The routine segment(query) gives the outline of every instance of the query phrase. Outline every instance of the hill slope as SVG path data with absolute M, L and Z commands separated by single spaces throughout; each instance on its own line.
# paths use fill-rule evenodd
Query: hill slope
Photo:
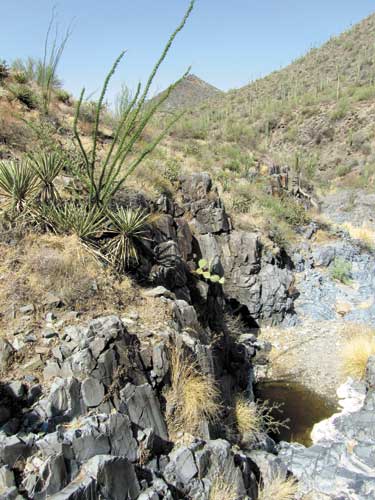
M 375 15 L 372 15 L 341 35 L 333 38 L 321 47 L 313 50 L 284 69 L 275 72 L 244 87 L 219 96 L 212 100 L 196 107 L 173 134 L 180 140 L 196 141 L 194 147 L 190 149 L 198 159 L 204 156 L 222 178 L 229 177 L 226 173 L 228 162 L 232 165 L 229 182 L 233 176 L 233 170 L 244 168 L 249 156 L 292 166 L 297 162 L 307 178 L 324 187 L 329 179 L 341 184 L 354 185 L 366 187 L 374 181 L 375 145 L 373 139 L 375 130 L 373 116 L 375 109 Z M 233 168 L 233 156 L 238 164 Z

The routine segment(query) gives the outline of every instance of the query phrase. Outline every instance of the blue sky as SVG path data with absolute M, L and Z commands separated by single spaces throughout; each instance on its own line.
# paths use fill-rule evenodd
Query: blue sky
M 241 86 L 253 79 L 286 65 L 314 46 L 320 45 L 332 35 L 338 34 L 363 18 L 375 11 L 374 0 L 196 0 L 196 6 L 185 30 L 180 34 L 155 82 L 153 93 L 161 90 L 180 75 L 191 65 L 193 73 L 224 90 Z M 56 2 L 49 0 L 1 0 L 0 58 L 11 60 L 17 57 L 41 56 L 44 38 L 53 5 L 57 7 L 59 20 L 62 30 L 74 18 L 74 31 L 67 45 L 59 70 L 65 87 L 77 95 L 82 86 L 86 86 L 89 92 L 97 90 L 112 62 L 122 49 L 129 49 L 126 58 L 113 81 L 109 96 L 115 95 L 123 81 L 133 88 L 139 80 L 144 81 L 170 33 L 179 22 L 189 2 L 185 0 L 63 0 Z

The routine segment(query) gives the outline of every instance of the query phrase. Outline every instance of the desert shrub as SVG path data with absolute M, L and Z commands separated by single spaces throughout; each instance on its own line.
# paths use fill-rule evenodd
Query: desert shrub
M 9 84 L 8 89 L 15 98 L 20 102 L 25 105 L 30 109 L 35 109 L 38 103 L 37 97 L 33 91 L 29 86 L 22 84 Z
M 35 193 L 37 183 L 35 175 L 28 162 L 24 161 L 19 162 L 13 161 L 0 161 L 0 199 L 4 202 L 5 208 L 18 213 L 23 212 L 29 199 L 32 198 Z
M 177 182 L 181 174 L 181 163 L 178 159 L 174 158 L 169 158 L 166 162 L 164 169 L 164 177 L 172 183 Z
M 191 359 L 185 356 L 181 349 L 173 348 L 171 356 L 171 387 L 166 391 L 165 395 L 167 403 L 166 414 L 167 421 L 170 434 L 174 436 L 180 432 L 189 433 L 193 435 L 199 434 L 201 424 L 205 421 L 214 421 L 218 419 L 221 406 L 219 400 L 220 392 L 215 382 L 210 376 L 202 374 L 199 370 L 197 364 Z
M 355 101 L 359 101 L 359 102 L 368 100 L 372 99 L 375 95 L 375 86 L 367 86 L 363 87 L 360 87 L 356 89 L 353 95 L 353 100 Z
M 227 480 L 224 472 L 216 475 L 212 482 L 209 495 L 209 500 L 237 500 L 238 496 L 236 487 L 233 482 Z
M 364 222 L 361 226 L 355 226 L 350 223 L 346 223 L 343 225 L 344 229 L 348 232 L 351 238 L 358 240 L 369 250 L 373 250 L 375 246 L 375 233 L 374 229 Z
M 349 110 L 349 102 L 347 99 L 343 98 L 341 99 L 340 99 L 336 105 L 335 109 L 332 111 L 331 116 L 331 120 L 334 121 L 338 121 L 344 118 L 347 114 Z
M 111 237 L 104 249 L 108 259 L 119 272 L 124 272 L 133 263 L 138 263 L 138 248 L 142 241 L 146 239 L 146 227 L 150 215 L 141 209 L 135 209 L 119 207 L 116 211 L 107 211 L 106 214 L 109 220 L 108 231 Z
M 59 101 L 65 104 L 69 104 L 71 99 L 71 97 L 70 93 L 63 89 L 56 89 L 55 92 L 56 97 L 58 100 Z
M 270 479 L 266 480 L 259 490 L 258 500 L 294 500 L 298 490 L 298 486 L 296 480 L 291 477 L 286 477 L 279 472 L 274 474 Z
M 342 258 L 336 258 L 330 268 L 330 273 L 333 279 L 340 281 L 342 283 L 347 285 L 351 283 L 351 272 L 352 268 L 351 263 Z
M 261 200 L 262 206 L 270 212 L 274 218 L 285 221 L 292 226 L 297 226 L 302 225 L 308 223 L 309 217 L 306 211 L 303 206 L 293 199 L 288 197 L 278 198 L 270 196 L 264 196 Z
M 13 79 L 19 84 L 26 84 L 28 81 L 28 77 L 26 73 L 22 71 L 20 71 L 13 74 Z
M 93 127 L 91 148 L 86 148 L 83 144 L 78 127 L 85 90 L 84 88 L 77 103 L 73 129 L 75 139 L 82 157 L 83 170 L 79 176 L 80 180 L 89 187 L 88 200 L 89 205 L 107 206 L 109 202 L 124 184 L 126 180 L 137 168 L 145 158 L 153 152 L 156 147 L 165 136 L 171 127 L 177 122 L 181 115 L 174 116 L 160 134 L 137 151 L 134 158 L 134 146 L 139 144 L 139 140 L 146 127 L 150 122 L 157 111 L 168 98 L 173 90 L 186 75 L 170 86 L 164 93 L 163 97 L 147 106 L 147 111 L 140 119 L 151 87 L 158 70 L 165 58 L 175 38 L 185 25 L 194 5 L 195 0 L 191 0 L 189 7 L 180 24 L 170 37 L 159 59 L 152 70 L 142 92 L 140 83 L 135 94 L 115 128 L 107 153 L 103 159 L 98 159 L 98 141 L 99 125 L 104 106 L 104 102 L 110 81 L 126 52 L 121 53 L 112 66 L 104 82 L 95 110 L 95 118 Z
M 208 135 L 209 126 L 208 120 L 204 117 L 199 117 L 189 118 L 185 117 L 181 119 L 172 132 L 172 136 L 173 135 L 182 139 L 190 139 L 203 140 L 207 139 Z
M 30 155 L 30 165 L 35 174 L 35 175 L 39 182 L 39 194 L 38 192 L 39 200 L 43 203 L 55 203 L 59 198 L 58 192 L 53 183 L 62 170 L 64 166 L 63 158 L 56 152 L 51 153 L 35 153 Z
M 274 412 L 280 408 L 276 405 L 270 405 L 268 401 L 260 402 L 252 402 L 244 394 L 237 394 L 234 399 L 233 411 L 235 431 L 239 437 L 240 442 L 245 446 L 254 443 L 266 433 L 279 433 L 282 427 L 287 427 L 287 421 L 279 421 L 274 416 Z
M 240 437 L 242 443 L 250 443 L 256 440 L 262 430 L 262 417 L 260 411 L 259 411 L 255 402 L 251 402 L 242 395 L 236 398 L 234 407 L 235 421 L 236 429 Z
M 360 130 L 352 134 L 350 144 L 353 149 L 357 151 L 358 151 L 362 150 L 363 146 L 368 143 L 369 137 L 368 132 L 364 130 Z
M 80 109 L 80 120 L 87 123 L 91 124 L 95 123 L 96 111 L 97 106 L 97 102 L 93 101 L 82 102 Z
M 365 377 L 367 362 L 369 357 L 375 354 L 375 331 L 372 329 L 363 325 L 352 325 L 348 333 L 348 337 L 346 340 L 341 353 L 342 370 L 345 375 L 355 378 L 362 379 Z
M 343 177 L 349 173 L 350 173 L 352 169 L 350 165 L 346 164 L 348 165 L 341 165 L 337 168 L 336 173 L 337 176 L 339 177 Z

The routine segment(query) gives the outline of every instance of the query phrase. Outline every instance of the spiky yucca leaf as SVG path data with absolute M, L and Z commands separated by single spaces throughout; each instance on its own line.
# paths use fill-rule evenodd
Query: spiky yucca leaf
M 36 184 L 37 184 L 35 175 L 28 162 L 24 161 L 19 162 L 13 161 L 0 161 L 0 198 L 4 199 L 7 207 L 19 213 L 23 211 L 26 205 L 28 199 L 32 197 L 35 193 Z
M 87 241 L 96 237 L 106 229 L 106 221 L 102 211 L 96 208 L 89 209 L 84 206 L 75 204 L 70 202 L 60 206 L 42 204 L 38 210 L 40 216 L 57 234 L 65 234 L 76 235 L 82 240 Z
M 59 195 L 54 185 L 54 182 L 56 178 L 62 170 L 64 165 L 63 159 L 61 157 L 57 152 L 49 153 L 42 152 L 30 155 L 30 160 L 31 166 L 35 173 L 41 185 L 40 200 L 43 203 L 54 203 L 59 199 Z
M 146 225 L 150 215 L 141 209 L 133 209 L 120 207 L 114 212 L 108 211 L 107 214 L 110 221 L 110 226 L 109 231 L 113 236 L 105 247 L 109 259 L 118 270 L 122 272 L 129 267 L 132 261 L 138 262 L 138 257 L 137 242 L 146 238 L 145 233 Z

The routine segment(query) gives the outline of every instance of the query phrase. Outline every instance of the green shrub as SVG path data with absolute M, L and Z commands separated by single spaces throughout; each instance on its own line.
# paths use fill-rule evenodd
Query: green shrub
M 16 82 L 20 84 L 26 84 L 28 81 L 28 77 L 26 73 L 22 71 L 21 71 L 13 74 L 13 77 Z
M 351 272 L 352 268 L 351 263 L 347 261 L 342 258 L 336 258 L 331 267 L 330 271 L 332 278 L 337 280 L 347 285 L 351 283 Z
M 164 169 L 164 177 L 172 183 L 177 182 L 181 174 L 181 163 L 178 159 L 174 158 L 166 160 L 166 165 Z
M 336 105 L 335 109 L 332 111 L 331 116 L 331 120 L 334 121 L 338 121 L 344 118 L 347 114 L 349 110 L 349 101 L 346 99 L 340 99 Z
M 350 173 L 352 169 L 350 165 L 342 165 L 338 167 L 336 171 L 336 175 L 339 177 L 343 177 L 349 173 Z
M 37 98 L 31 88 L 26 85 L 22 84 L 11 84 L 8 88 L 15 98 L 30 109 L 35 109 L 37 106 Z
M 64 164 L 63 160 L 60 154 L 55 152 L 53 153 L 35 153 L 30 156 L 30 164 L 40 184 L 39 189 L 40 191 L 39 198 L 42 203 L 54 203 L 60 198 L 54 184 L 55 179 L 59 175 L 63 168 Z
M 112 237 L 106 245 L 105 250 L 108 259 L 119 272 L 124 272 L 133 263 L 138 263 L 138 246 L 142 240 L 146 239 L 146 226 L 150 215 L 141 209 L 125 209 L 121 207 L 114 212 L 110 211 L 106 212 L 110 222 L 108 230 Z
M 36 177 L 28 162 L 24 161 L 20 162 L 12 161 L 2 161 L 0 164 L 0 196 L 6 203 L 6 208 L 9 208 L 17 213 L 23 212 L 26 206 L 28 200 L 35 193 L 36 185 Z
M 71 97 L 70 93 L 63 89 L 56 89 L 55 92 L 56 97 L 59 101 L 64 103 L 65 104 L 69 104 L 70 102 Z
M 371 99 L 375 97 L 375 86 L 364 86 L 366 87 L 361 87 L 357 89 L 354 93 L 353 98 L 354 101 L 366 101 Z

